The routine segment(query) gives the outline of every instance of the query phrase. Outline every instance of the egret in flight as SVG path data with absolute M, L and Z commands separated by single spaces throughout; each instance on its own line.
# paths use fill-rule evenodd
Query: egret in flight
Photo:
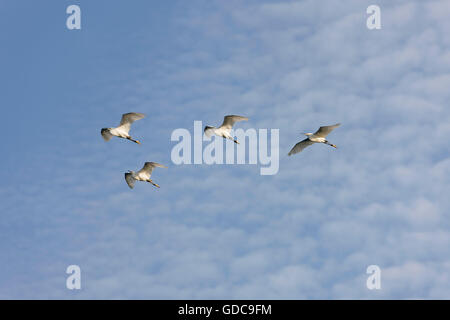
M 152 172 L 155 167 L 166 168 L 168 168 L 166 166 L 153 162 L 146 162 L 143 168 L 137 172 L 131 171 L 130 170 L 126 173 L 125 174 L 125 179 L 128 185 L 132 190 L 136 181 L 143 181 L 148 182 L 152 184 L 156 187 L 160 188 L 160 186 L 152 181 L 150 178 Z
M 104 140 L 108 141 L 114 136 L 121 138 L 127 139 L 136 143 L 139 144 L 141 143 L 137 140 L 132 139 L 129 133 L 131 125 L 134 121 L 139 120 L 145 117 L 145 115 L 141 113 L 137 113 L 131 112 L 133 113 L 127 113 L 122 115 L 121 121 L 118 127 L 114 128 L 101 128 L 101 134 Z
M 337 149 L 336 145 L 335 145 L 331 143 L 326 140 L 326 137 L 331 131 L 340 126 L 340 123 L 337 124 L 328 126 L 321 126 L 314 134 L 312 133 L 304 133 L 307 137 L 307 138 L 297 143 L 291 150 L 288 155 L 290 156 L 292 155 L 300 152 L 307 147 L 315 143 L 324 143 L 331 146 Z
M 206 136 L 211 137 L 212 135 L 216 135 L 224 138 L 227 139 L 233 140 L 235 143 L 239 144 L 239 142 L 232 136 L 231 135 L 231 130 L 233 126 L 236 122 L 242 121 L 246 121 L 249 119 L 246 117 L 235 115 L 228 115 L 224 117 L 224 120 L 221 126 L 217 128 L 215 127 L 209 126 L 205 126 L 204 131 L 206 135 Z

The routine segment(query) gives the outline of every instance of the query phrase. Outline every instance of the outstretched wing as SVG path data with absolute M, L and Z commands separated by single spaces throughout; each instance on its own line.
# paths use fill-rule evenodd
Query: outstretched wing
M 137 113 L 131 112 L 132 113 L 127 113 L 122 115 L 121 121 L 120 124 L 121 126 L 125 124 L 130 124 L 137 120 L 139 120 L 145 117 L 145 115 L 141 113 Z
M 145 166 L 136 174 L 141 174 L 143 173 L 149 176 L 147 177 L 149 178 L 154 168 L 158 167 L 163 168 L 167 168 L 167 167 L 161 164 L 159 164 L 155 162 L 147 162 L 143 165 Z
M 134 179 L 132 174 L 130 173 L 125 173 L 125 179 L 129 187 L 132 189 L 134 188 L 134 185 L 136 180 Z
M 291 150 L 288 154 L 290 156 L 292 155 L 300 152 L 307 147 L 313 144 L 314 144 L 314 142 L 308 139 L 308 138 L 306 139 L 301 141 L 296 144 Z
M 215 128 L 210 126 L 205 126 L 204 131 L 205 135 L 209 138 L 214 135 L 215 132 L 214 131 Z
M 236 122 L 241 121 L 246 121 L 249 119 L 246 117 L 235 115 L 228 115 L 224 117 L 224 120 L 220 128 L 231 129 Z
M 109 141 L 113 136 L 109 131 L 110 130 L 104 129 L 102 129 L 101 132 L 101 134 L 103 138 L 105 141 Z
M 139 120 L 145 117 L 145 115 L 141 113 L 137 113 L 131 112 L 133 113 L 127 113 L 122 115 L 121 121 L 119 127 L 117 128 L 120 128 L 128 133 L 130 129 L 131 125 L 134 121 Z
M 313 134 L 317 137 L 320 137 L 325 138 L 331 131 L 340 126 L 340 123 L 337 124 L 328 126 L 322 126 Z

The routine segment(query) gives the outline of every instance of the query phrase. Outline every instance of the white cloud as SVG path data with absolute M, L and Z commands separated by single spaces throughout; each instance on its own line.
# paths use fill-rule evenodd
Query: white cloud
M 93 298 L 449 298 L 449 266 L 448 197 L 450 164 L 447 151 L 450 114 L 447 107 L 449 82 L 449 44 L 442 32 L 448 23 L 445 2 L 382 2 L 382 30 L 368 31 L 365 22 L 365 1 L 331 1 L 319 6 L 313 1 L 280 3 L 214 2 L 203 11 L 194 3 L 176 23 L 183 28 L 174 40 L 180 50 L 128 80 L 126 89 L 115 86 L 117 100 L 111 110 L 117 115 L 129 103 L 150 114 L 147 126 L 136 127 L 136 135 L 148 138 L 139 150 L 130 145 L 110 144 L 106 146 L 85 140 L 84 150 L 64 162 L 67 168 L 57 167 L 58 176 L 65 176 L 44 192 L 34 185 L 26 188 L 28 198 L 14 212 L 31 207 L 38 196 L 50 199 L 55 189 L 64 185 L 74 198 L 65 204 L 49 199 L 37 205 L 37 212 L 48 211 L 44 218 L 33 221 L 44 247 L 54 233 L 64 238 L 65 254 L 56 254 L 58 265 L 46 270 L 44 259 L 38 263 L 42 276 L 1 295 L 9 297 L 75 297 L 58 288 L 57 267 L 79 262 L 85 275 L 86 289 L 76 297 Z M 210 121 L 222 117 L 224 112 L 248 115 L 251 119 L 245 126 L 280 129 L 280 173 L 272 177 L 261 177 L 253 166 L 170 166 L 167 172 L 158 172 L 154 178 L 163 187 L 157 191 L 140 184 L 131 194 L 119 173 L 136 167 L 147 158 L 158 158 L 170 164 L 170 130 L 180 127 L 192 128 L 194 120 Z M 316 130 L 318 125 L 343 122 L 328 138 L 340 148 L 335 150 L 319 144 L 289 159 L 285 154 L 300 138 L 300 132 Z M 382 291 L 367 291 L 365 270 L 371 264 L 380 265 L 382 272 Z M 110 94 L 108 88 L 98 92 L 98 102 Z M 106 184 L 87 178 L 94 171 Z M 114 160 L 113 155 L 126 150 L 128 157 Z M 61 213 L 55 218 L 53 203 Z M 16 224 L 27 217 L 19 213 Z M 103 163 L 105 155 L 112 160 Z

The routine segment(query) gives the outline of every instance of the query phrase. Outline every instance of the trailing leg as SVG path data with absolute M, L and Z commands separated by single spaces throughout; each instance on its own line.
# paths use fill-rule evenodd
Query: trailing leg
M 153 180 L 149 179 L 146 181 L 154 185 L 155 187 L 160 188 L 160 186 L 152 181 Z

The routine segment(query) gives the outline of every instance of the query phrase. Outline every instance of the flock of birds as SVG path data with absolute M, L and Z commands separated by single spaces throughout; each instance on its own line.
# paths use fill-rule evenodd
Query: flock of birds
M 109 141 L 113 136 L 120 138 L 127 139 L 140 145 L 140 141 L 133 139 L 129 134 L 132 123 L 145 117 L 145 114 L 132 112 L 121 115 L 122 117 L 119 126 L 115 127 L 101 129 L 101 134 L 104 140 Z M 337 148 L 335 145 L 326 140 L 327 135 L 331 133 L 331 131 L 340 126 L 339 122 L 338 124 L 327 126 L 322 126 L 314 133 L 304 133 L 307 137 L 307 138 L 299 142 L 292 148 L 288 154 L 289 156 L 301 152 L 307 147 L 316 143 L 323 143 L 331 146 Z M 240 143 L 231 135 L 231 129 L 236 122 L 243 121 L 248 121 L 247 117 L 235 115 L 226 115 L 223 122 L 218 128 L 211 126 L 205 126 L 204 132 L 209 138 L 213 135 L 219 136 L 233 141 L 238 144 Z M 145 162 L 144 167 L 140 170 L 136 172 L 129 170 L 125 175 L 125 180 L 130 188 L 134 188 L 135 182 L 140 181 L 148 182 L 159 188 L 160 186 L 150 179 L 153 169 L 157 167 L 162 168 L 168 168 L 165 166 L 155 162 Z

